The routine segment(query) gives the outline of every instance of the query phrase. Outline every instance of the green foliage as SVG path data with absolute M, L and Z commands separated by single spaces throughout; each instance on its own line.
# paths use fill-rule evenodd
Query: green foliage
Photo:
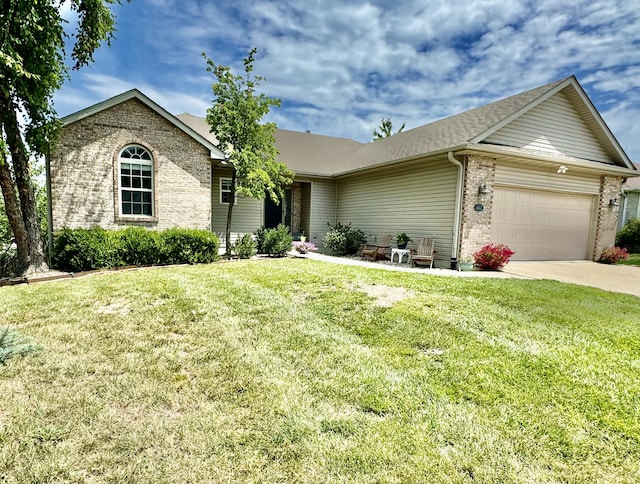
M 263 225 L 255 231 L 254 236 L 255 234 L 256 247 L 257 253 L 263 254 L 265 253 L 264 246 L 264 242 L 266 233 L 266 229 Z
M 640 219 L 636 218 L 628 221 L 622 229 L 617 233 L 616 240 L 616 246 L 626 248 L 629 253 L 640 253 Z
M 265 253 L 272 257 L 283 257 L 293 248 L 293 239 L 287 227 L 281 224 L 279 224 L 277 228 L 271 229 L 267 229 L 264 234 L 263 249 Z
M 121 252 L 121 257 L 127 264 L 138 265 L 149 265 L 160 264 L 164 260 L 163 255 L 163 243 L 159 232 L 139 227 L 128 227 L 120 232 L 118 245 Z
M 112 231 L 97 227 L 90 229 L 64 229 L 57 234 L 54 243 L 53 266 L 61 270 L 75 272 L 130 265 L 210 263 L 218 258 L 219 238 L 214 234 L 205 230 L 173 228 L 160 232 L 139 228 L 130 227 L 122 230 Z
M 38 349 L 38 346 L 30 342 L 16 331 L 8 327 L 0 328 L 0 365 L 4 365 L 6 360 L 11 357 L 27 353 Z
M 100 227 L 96 227 L 89 229 L 64 229 L 58 233 L 54 242 L 52 263 L 57 269 L 74 272 L 78 272 L 125 265 L 120 256 L 122 252 L 120 245 L 120 237 L 118 232 L 106 230 Z
M 412 240 L 405 232 L 400 232 L 402 233 L 397 234 L 396 239 L 397 245 L 400 245 L 405 244 L 405 245 Z
M 245 235 L 236 241 L 234 245 L 233 244 L 232 252 L 241 259 L 248 259 L 252 257 L 256 254 L 257 249 L 256 243 L 250 233 Z
M 5 211 L 4 202 L 3 198 L 0 195 L 0 252 L 2 249 L 2 247 L 11 244 L 13 238 L 11 229 L 8 218 Z
M 380 126 L 372 131 L 373 139 L 374 141 L 380 139 L 389 137 L 395 134 L 401 133 L 405 129 L 406 122 L 403 122 L 402 126 L 394 133 L 392 132 L 393 128 L 391 119 L 388 117 L 386 117 L 381 120 Z
M 348 255 L 354 255 L 366 242 L 366 234 L 361 229 L 355 228 L 351 228 L 351 224 L 345 225 L 338 223 L 332 226 L 329 224 L 330 229 L 323 235 L 322 239 L 325 246 L 331 249 L 334 254 L 339 256 Z
M 186 263 L 190 264 L 203 263 L 209 263 L 218 259 L 219 239 L 214 233 L 205 230 L 191 229 L 173 228 L 161 232 L 160 236 L 163 246 L 162 252 L 164 258 L 163 263 L 174 264 L 179 264 Z
M 292 183 L 294 173 L 283 163 L 275 161 L 277 152 L 274 135 L 276 127 L 275 123 L 260 123 L 269 112 L 271 106 L 280 106 L 280 100 L 255 92 L 265 78 L 252 74 L 257 50 L 253 48 L 243 60 L 245 76 L 232 74 L 230 67 L 218 65 L 202 53 L 208 65 L 207 71 L 213 74 L 217 81 L 211 86 L 215 97 L 212 107 L 207 110 L 206 120 L 219 141 L 219 146 L 227 155 L 227 166 L 233 168 L 230 199 L 234 200 L 237 193 L 245 197 L 260 199 L 268 196 L 275 201 L 282 199 L 284 187 Z M 232 216 L 233 204 L 229 204 L 226 232 L 227 253 L 230 249 L 230 224 Z

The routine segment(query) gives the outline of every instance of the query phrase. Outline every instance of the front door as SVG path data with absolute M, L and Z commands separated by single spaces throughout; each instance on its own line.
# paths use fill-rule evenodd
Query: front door
M 285 192 L 283 200 L 279 203 L 273 202 L 269 196 L 265 197 L 265 217 L 264 224 L 267 229 L 276 227 L 280 224 L 283 224 L 291 229 L 291 210 L 292 190 L 288 188 Z

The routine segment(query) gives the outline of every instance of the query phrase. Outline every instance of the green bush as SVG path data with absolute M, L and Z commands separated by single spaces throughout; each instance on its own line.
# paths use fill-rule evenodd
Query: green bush
M 264 249 L 264 242 L 266 233 L 266 229 L 263 225 L 254 233 L 255 237 L 256 247 L 257 253 L 263 254 L 267 252 Z
M 61 270 L 75 272 L 130 265 L 171 264 L 187 263 L 191 264 L 212 262 L 218 258 L 219 240 L 215 234 L 205 230 L 175 228 L 159 232 L 142 228 L 130 227 L 124 230 L 110 231 L 98 227 L 90 229 L 65 229 L 56 234 L 53 252 L 53 266 Z
M 159 234 L 164 246 L 163 251 L 164 259 L 163 263 L 171 264 L 190 263 L 188 264 L 205 263 L 210 263 L 218 259 L 219 240 L 217 236 L 211 232 L 205 230 L 191 229 L 173 228 L 164 231 Z
M 265 230 L 263 244 L 263 252 L 272 257 L 283 257 L 292 249 L 293 245 L 292 246 L 293 239 L 287 227 L 281 224 L 277 228 Z
M 18 267 L 17 252 L 13 247 L 9 246 L 2 246 L 0 241 L 0 277 L 8 276 L 12 276 L 16 275 Z
M 332 226 L 329 224 L 330 229 L 326 232 L 322 238 L 325 246 L 331 249 L 334 254 L 339 256 L 356 254 L 366 242 L 366 235 L 361 229 L 355 228 L 351 228 L 351 224 L 345 225 L 338 223 Z
M 161 264 L 163 261 L 163 244 L 159 232 L 139 227 L 128 227 L 120 232 L 120 240 L 121 256 L 127 265 L 148 265 Z
M 627 252 L 632 253 L 640 253 L 640 219 L 636 218 L 628 221 L 622 229 L 617 233 L 616 240 L 616 246 L 627 249 Z
M 246 234 L 241 238 L 236 240 L 235 244 L 232 247 L 232 253 L 239 257 L 241 259 L 248 259 L 256 254 L 256 243 L 251 235 L 252 234 Z
M 120 245 L 120 233 L 106 230 L 100 227 L 95 227 L 90 229 L 64 229 L 57 234 L 54 244 L 53 253 L 53 266 L 61 270 L 76 272 L 126 265 L 120 256 L 122 252 Z

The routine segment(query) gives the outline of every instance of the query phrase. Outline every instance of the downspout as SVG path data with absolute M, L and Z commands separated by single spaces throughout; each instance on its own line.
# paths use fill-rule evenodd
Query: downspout
M 47 210 L 47 242 L 48 254 L 47 261 L 49 266 L 51 268 L 53 248 L 53 226 L 52 203 L 51 171 L 50 162 L 50 144 L 47 142 L 47 152 L 45 155 L 45 167 Z
M 462 162 L 454 157 L 453 152 L 449 151 L 447 154 L 448 160 L 453 164 L 458 167 L 458 172 L 456 192 L 455 211 L 453 237 L 451 260 L 451 269 L 456 269 L 456 265 L 458 261 L 459 251 L 459 240 L 461 221 L 462 207 L 462 203 L 464 187 L 464 166 Z

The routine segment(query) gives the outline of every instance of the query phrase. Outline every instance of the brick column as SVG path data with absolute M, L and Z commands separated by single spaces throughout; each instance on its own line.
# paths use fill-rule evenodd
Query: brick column
M 615 245 L 615 238 L 619 213 L 619 207 L 609 207 L 610 200 L 616 199 L 620 202 L 622 179 L 621 177 L 603 175 L 601 178 L 599 200 L 597 218 L 597 225 L 595 238 L 593 259 L 597 261 L 602 250 L 606 247 L 610 247 Z
M 292 197 L 291 230 L 293 235 L 301 233 L 301 215 L 302 193 L 302 188 L 300 183 L 294 183 L 292 189 Z
M 470 259 L 473 253 L 490 242 L 493 190 L 495 175 L 495 160 L 475 155 L 468 155 L 466 163 L 461 225 L 459 260 Z M 484 195 L 478 195 L 480 185 L 485 185 L 488 193 Z M 473 208 L 478 204 L 483 205 L 483 211 L 477 211 Z

